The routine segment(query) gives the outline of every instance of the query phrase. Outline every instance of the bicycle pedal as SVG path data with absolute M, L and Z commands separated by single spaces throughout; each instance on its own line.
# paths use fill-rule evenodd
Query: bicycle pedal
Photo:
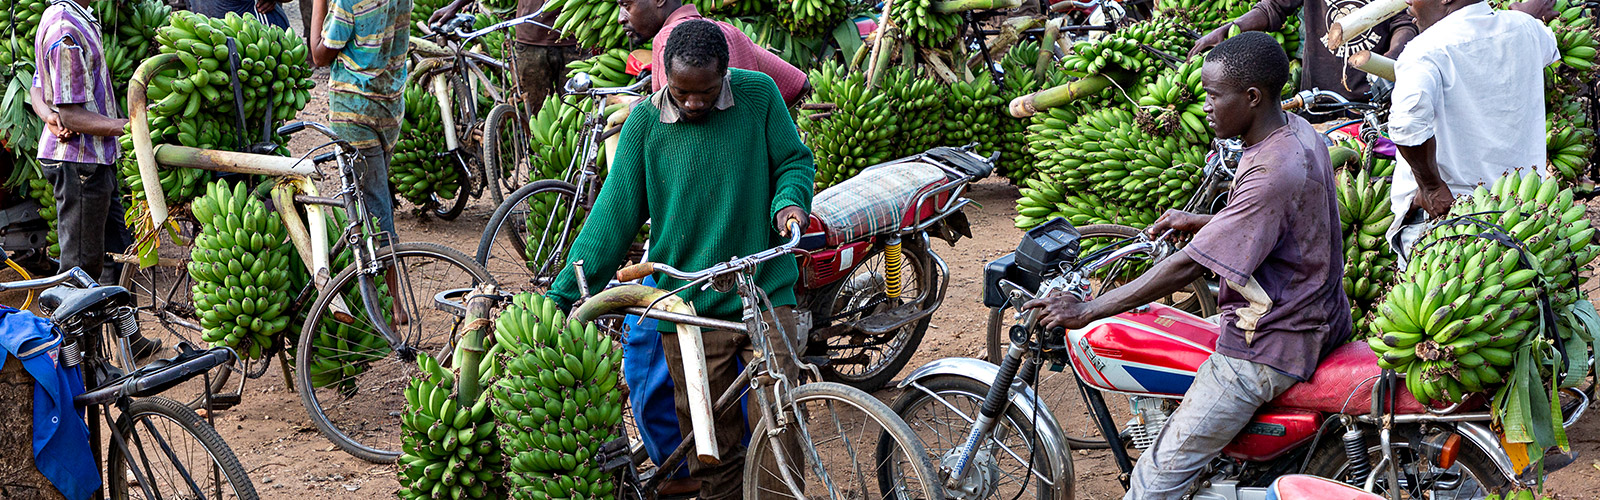
M 214 410 L 226 410 L 238 405 L 242 402 L 242 396 L 238 393 L 226 393 L 224 394 L 212 394 L 210 398 L 211 402 L 211 408 Z

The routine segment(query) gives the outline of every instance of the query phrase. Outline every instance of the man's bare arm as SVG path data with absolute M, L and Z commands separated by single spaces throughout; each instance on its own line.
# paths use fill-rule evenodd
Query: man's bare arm
M 122 135 L 127 120 L 108 117 L 88 110 L 81 104 L 65 104 L 58 106 L 61 125 L 68 130 L 87 135 L 113 137 Z
M 1436 160 L 1436 138 L 1430 138 L 1416 146 L 1399 145 L 1398 150 L 1409 166 L 1418 185 L 1419 190 L 1415 205 L 1424 209 L 1429 215 L 1438 216 L 1448 212 L 1453 202 L 1448 185 L 1442 180 Z
M 330 65 L 338 55 L 340 50 L 326 47 L 322 34 L 328 11 L 328 0 L 313 0 L 312 26 L 308 28 L 311 42 L 309 48 L 312 61 L 315 65 L 320 67 Z

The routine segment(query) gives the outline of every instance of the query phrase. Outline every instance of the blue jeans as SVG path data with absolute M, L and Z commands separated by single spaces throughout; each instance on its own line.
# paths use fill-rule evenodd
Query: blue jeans
M 1179 499 L 1184 495 L 1201 470 L 1244 428 L 1259 407 L 1273 399 L 1296 383 L 1295 379 L 1266 365 L 1213 353 L 1200 367 L 1193 384 L 1185 395 L 1182 403 L 1164 426 L 1153 445 L 1141 455 L 1134 469 L 1124 500 Z
M 376 219 L 381 230 L 389 235 L 389 242 L 394 243 L 396 235 L 393 219 L 393 200 L 388 179 L 390 157 L 381 146 L 360 150 L 360 159 L 354 167 L 360 186 L 368 217 Z

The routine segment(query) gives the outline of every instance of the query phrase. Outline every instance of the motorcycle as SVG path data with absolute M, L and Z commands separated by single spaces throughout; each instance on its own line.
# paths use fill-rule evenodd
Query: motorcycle
M 1069 331 L 1039 327 L 1036 309 L 1023 313 L 1009 331 L 1009 345 L 999 366 L 974 358 L 945 358 L 918 368 L 899 385 L 904 391 L 892 407 L 922 436 L 928 452 L 939 455 L 939 470 L 951 499 L 1012 498 L 1033 487 L 1035 499 L 1072 499 L 1074 479 L 1069 445 L 1079 446 L 1036 392 L 1041 370 L 1069 371 L 1126 488 L 1137 453 L 1151 446 L 1191 385 L 1202 362 L 1213 354 L 1220 326 L 1172 306 L 1153 304 Z M 1264 500 L 1274 479 L 1300 473 L 1328 478 L 1393 498 L 1478 498 L 1533 481 L 1535 473 L 1516 469 L 1489 425 L 1492 418 L 1481 397 L 1447 408 L 1423 407 L 1404 387 L 1399 377 L 1379 369 L 1370 348 L 1361 342 L 1346 344 L 1328 355 L 1310 380 L 1297 384 L 1266 405 L 1200 474 L 1189 491 L 1189 498 L 1211 500 Z M 1065 219 L 1056 219 L 1028 232 L 1016 251 L 991 264 L 985 274 L 985 304 L 1003 310 L 1052 293 L 1068 293 L 1086 301 L 1095 270 L 1136 255 L 1162 257 L 1174 251 L 1164 235 L 1153 239 L 1143 234 L 1080 256 L 1078 231 Z M 1564 425 L 1571 427 L 1588 407 L 1588 397 L 1578 390 L 1563 390 Z M 1131 418 L 1119 427 L 1106 403 L 1106 394 L 1126 398 Z
M 801 277 L 796 286 L 799 329 L 810 332 L 806 356 L 818 365 L 825 379 L 845 383 L 869 392 L 882 387 L 907 364 L 929 326 L 932 313 L 942 304 L 948 284 L 948 265 L 931 249 L 933 236 L 954 245 L 961 237 L 971 237 L 970 226 L 962 209 L 972 201 L 962 197 L 969 185 L 991 174 L 999 153 L 986 158 L 973 152 L 973 144 L 960 148 L 939 147 L 920 154 L 869 167 L 856 176 L 815 196 L 808 226 L 797 253 Z

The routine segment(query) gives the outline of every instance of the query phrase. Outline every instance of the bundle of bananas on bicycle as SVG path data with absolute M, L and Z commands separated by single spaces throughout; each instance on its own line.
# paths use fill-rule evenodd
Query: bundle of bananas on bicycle
M 411 36 L 420 37 L 426 36 L 419 25 L 418 26 L 416 21 L 422 21 L 426 20 L 435 12 L 450 3 L 449 0 L 413 0 L 410 31 Z
M 1364 145 L 1354 138 L 1347 138 L 1335 142 L 1335 146 L 1349 149 L 1358 153 L 1357 157 L 1351 160 L 1356 163 L 1355 167 L 1367 172 L 1371 178 L 1392 177 L 1396 163 L 1394 159 L 1376 157 L 1370 145 Z
M 313 386 L 318 388 L 336 386 L 342 391 L 353 390 L 357 387 L 354 377 L 365 372 L 370 363 L 384 359 L 392 352 L 390 345 L 370 324 L 359 322 L 353 324 L 337 320 L 333 315 L 320 317 L 311 341 L 315 352 L 310 357 L 309 377 Z M 385 322 L 393 324 L 394 299 L 385 280 L 376 280 L 376 297 Z M 326 225 L 329 241 L 336 241 L 348 221 L 342 211 L 331 211 Z M 330 269 L 346 269 L 354 263 L 354 253 L 347 248 L 331 258 Z M 338 292 L 346 305 L 362 305 L 362 298 L 357 286 L 352 285 Z M 297 266 L 297 271 L 290 276 L 294 291 L 304 289 L 310 277 Z M 295 312 L 294 324 L 305 324 L 310 306 Z M 298 342 L 291 341 L 286 344 L 294 349 Z M 291 335 L 300 332 L 290 331 Z
M 956 38 L 963 20 L 958 14 L 942 12 L 938 7 L 942 0 L 906 0 L 891 3 L 889 13 L 892 24 L 900 28 L 904 38 L 921 48 L 942 48 Z
M 1185 34 L 1177 21 L 1170 19 L 1159 19 L 1132 24 L 1099 39 L 1080 41 L 1073 45 L 1071 54 L 1062 60 L 1061 66 L 1068 71 L 1078 75 L 1102 75 L 1138 79 L 1142 82 L 1154 79 L 1161 74 L 1165 65 L 1181 63 L 1194 41 Z M 1127 76 L 1115 74 L 1123 71 Z
M 497 422 L 489 411 L 489 393 L 463 394 L 456 374 L 427 354 L 421 354 L 416 361 L 423 377 L 412 378 L 405 389 L 406 409 L 401 415 L 403 453 L 399 459 L 401 488 L 397 497 L 407 500 L 440 499 L 483 499 L 506 498 L 503 472 L 504 460 L 496 434 Z
M 684 3 L 695 4 L 701 12 L 714 14 L 718 17 L 727 18 L 758 16 L 772 12 L 777 0 L 690 0 Z
M 462 196 L 462 180 L 458 170 L 448 163 L 454 160 L 444 153 L 446 149 L 443 118 L 436 98 L 419 83 L 410 82 L 404 90 L 404 121 L 399 138 L 395 144 L 389 174 L 390 187 L 402 198 L 423 210 L 431 209 L 441 201 Z
M 1389 201 L 1390 184 L 1386 179 L 1373 179 L 1365 169 L 1353 174 L 1349 169 L 1339 170 L 1336 179 L 1336 192 L 1339 203 L 1340 226 L 1344 237 L 1343 247 L 1345 254 L 1343 288 L 1351 304 L 1358 338 L 1368 331 L 1381 293 L 1394 281 L 1396 257 L 1384 237 L 1394 218 Z
M 254 359 L 262 357 L 276 336 L 290 326 L 289 266 L 296 263 L 294 246 L 285 244 L 288 234 L 277 213 L 269 211 L 263 202 L 253 196 L 242 181 L 230 186 L 225 180 L 209 184 L 205 195 L 195 200 L 191 208 L 203 228 L 195 240 L 187 270 L 194 281 L 193 297 L 203 330 L 202 338 L 216 346 L 233 347 L 243 357 Z
M 832 30 L 848 17 L 851 4 L 850 0 L 779 0 L 774 11 L 780 23 L 791 35 L 804 38 L 815 37 L 825 34 Z
M 1569 379 L 1582 377 L 1589 358 L 1588 347 L 1595 335 L 1574 318 L 1580 310 L 1594 310 L 1579 293 L 1577 272 L 1600 255 L 1600 246 L 1594 243 L 1595 230 L 1585 216 L 1586 206 L 1573 200 L 1573 193 L 1554 180 L 1543 181 L 1533 174 L 1512 173 L 1458 200 L 1451 211 L 1452 223 L 1435 227 L 1417 244 L 1408 267 L 1381 302 L 1368 343 L 1379 356 L 1379 366 L 1406 373 L 1408 387 L 1421 402 L 1437 401 L 1458 402 L 1467 394 L 1493 389 L 1505 380 L 1530 373 L 1522 361 L 1548 354 L 1540 320 L 1542 295 L 1559 319 L 1553 326 L 1566 341 Z M 1503 392 L 1496 395 L 1497 404 L 1507 397 Z
M 595 87 L 623 87 L 634 83 L 634 77 L 626 73 L 627 60 L 630 53 L 626 48 L 613 48 L 589 58 L 569 62 L 565 67 L 569 70 L 565 76 L 569 79 L 580 73 L 585 73 L 590 76 Z
M 604 474 L 593 460 L 602 444 L 620 437 L 622 419 L 621 350 L 610 337 L 599 333 L 595 323 L 580 323 L 559 312 L 552 300 L 536 294 L 520 294 L 495 319 L 495 350 L 507 354 L 500 361 L 504 375 L 494 382 L 492 410 L 498 425 L 500 441 L 507 459 L 507 476 L 512 498 L 615 498 L 615 478 Z
M 564 0 L 545 2 L 545 9 L 560 9 L 560 14 L 552 25 L 569 37 L 576 39 L 579 45 L 585 48 L 604 50 L 626 47 L 629 41 L 619 22 L 618 5 L 615 0 Z

